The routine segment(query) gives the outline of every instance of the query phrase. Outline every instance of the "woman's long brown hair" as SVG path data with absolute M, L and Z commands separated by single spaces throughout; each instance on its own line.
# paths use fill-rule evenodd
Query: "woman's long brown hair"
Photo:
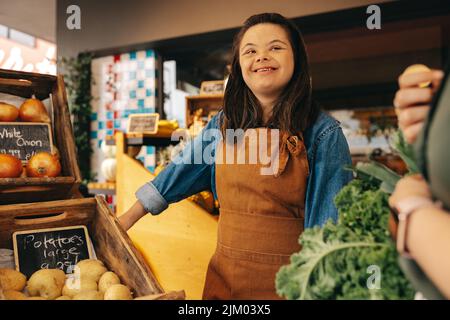
M 294 134 L 302 132 L 315 121 L 319 113 L 319 108 L 312 98 L 312 89 L 306 48 L 301 33 L 294 23 L 277 13 L 264 13 L 252 16 L 245 21 L 244 25 L 234 39 L 232 50 L 231 72 L 225 90 L 223 111 L 224 115 L 221 126 L 222 134 L 225 138 L 225 129 L 241 129 L 245 130 L 249 128 L 264 127 L 276 128 Z M 244 34 L 250 27 L 263 23 L 267 23 L 279 25 L 287 31 L 294 55 L 294 69 L 293 76 L 280 96 L 272 111 L 272 116 L 265 125 L 263 122 L 263 111 L 256 97 L 244 82 L 239 61 L 239 47 Z

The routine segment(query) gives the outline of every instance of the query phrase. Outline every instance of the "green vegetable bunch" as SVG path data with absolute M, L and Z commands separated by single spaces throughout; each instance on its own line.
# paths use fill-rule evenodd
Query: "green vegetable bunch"
M 335 204 L 339 212 L 339 219 L 335 225 L 330 219 L 323 227 L 317 227 L 305 230 L 299 240 L 302 247 L 301 251 L 292 255 L 290 264 L 282 267 L 276 277 L 277 294 L 288 299 L 413 299 L 414 290 L 399 268 L 397 261 L 397 252 L 388 230 L 389 207 L 388 198 L 400 176 L 376 162 L 368 164 L 358 164 L 355 169 L 358 176 L 340 191 L 335 198 Z M 410 172 L 414 172 L 415 168 L 411 150 L 400 134 L 395 134 L 391 143 L 408 165 Z

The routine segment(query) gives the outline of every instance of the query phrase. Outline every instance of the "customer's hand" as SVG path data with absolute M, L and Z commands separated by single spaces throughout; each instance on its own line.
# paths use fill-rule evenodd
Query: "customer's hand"
M 394 103 L 396 113 L 398 118 L 399 126 L 402 131 L 406 141 L 409 143 L 413 143 L 416 139 L 418 134 L 422 128 L 430 108 L 430 103 L 443 78 L 444 74 L 441 70 L 431 70 L 423 72 L 403 74 L 398 78 L 399 88 L 395 96 Z M 418 86 L 422 83 L 426 83 L 431 82 L 431 86 L 423 88 Z
M 134 205 L 126 212 L 119 217 L 118 219 L 123 229 L 127 231 L 129 229 L 141 218 L 146 214 L 146 212 L 144 208 L 140 202 L 136 201 Z
M 404 177 L 397 182 L 395 189 L 393 193 L 389 199 L 389 205 L 393 208 L 397 208 L 400 203 L 405 200 L 409 198 L 426 198 L 431 200 L 432 196 L 428 185 L 424 178 L 419 174 Z

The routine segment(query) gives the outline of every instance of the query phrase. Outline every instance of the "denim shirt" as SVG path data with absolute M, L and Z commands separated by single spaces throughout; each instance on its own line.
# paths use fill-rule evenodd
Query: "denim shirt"
M 307 152 L 309 171 L 305 201 L 305 228 L 313 227 L 317 225 L 322 226 L 330 217 L 336 222 L 338 214 L 334 204 L 333 199 L 340 189 L 352 179 L 352 172 L 342 169 L 346 165 L 351 165 L 351 158 L 348 145 L 338 121 L 325 113 L 321 112 L 315 123 L 304 132 L 304 140 Z M 147 212 L 156 215 L 165 210 L 170 203 L 177 202 L 199 192 L 206 190 L 212 191 L 216 200 L 217 198 L 215 183 L 215 168 L 214 161 L 215 147 L 219 137 L 210 132 L 219 132 L 220 126 L 219 122 L 222 112 L 220 112 L 211 119 L 200 134 L 188 144 L 158 176 L 138 189 L 136 196 Z M 199 161 L 206 153 L 212 161 Z

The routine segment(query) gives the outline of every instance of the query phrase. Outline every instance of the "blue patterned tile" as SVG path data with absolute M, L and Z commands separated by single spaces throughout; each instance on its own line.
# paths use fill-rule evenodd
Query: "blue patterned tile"
M 149 155 L 153 155 L 154 153 L 154 147 L 147 147 L 146 154 Z

